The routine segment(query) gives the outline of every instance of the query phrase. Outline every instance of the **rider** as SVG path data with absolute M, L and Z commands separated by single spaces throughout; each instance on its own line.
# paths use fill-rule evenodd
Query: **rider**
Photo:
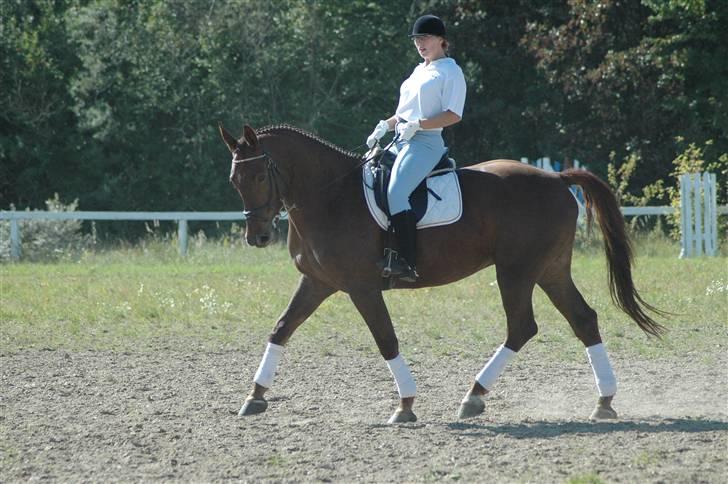
M 388 200 L 392 223 L 402 258 L 395 258 L 391 266 L 391 275 L 405 281 L 414 282 L 418 276 L 416 269 L 416 221 L 408 197 L 439 161 L 445 152 L 445 145 L 441 134 L 442 128 L 455 124 L 461 120 L 466 94 L 466 86 L 462 70 L 452 58 L 448 57 L 448 45 L 445 26 L 441 19 L 432 15 L 425 15 L 416 20 L 411 35 L 418 53 L 424 60 L 401 85 L 399 102 L 395 114 L 386 120 L 381 120 L 367 140 L 367 145 L 371 148 L 389 131 L 396 129 L 398 137 L 393 150 L 397 156 L 393 167 L 388 189 Z

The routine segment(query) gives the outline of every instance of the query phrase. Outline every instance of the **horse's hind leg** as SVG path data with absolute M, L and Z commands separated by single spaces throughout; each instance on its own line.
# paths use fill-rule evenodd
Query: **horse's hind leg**
M 594 374 L 597 388 L 600 396 L 597 405 L 590 418 L 592 420 L 617 418 L 617 413 L 612 409 L 611 403 L 617 388 L 616 379 L 610 363 L 599 332 L 597 314 L 586 302 L 572 280 L 570 272 L 570 259 L 551 270 L 544 273 L 538 283 L 556 307 L 568 321 L 575 334 L 585 346 L 588 359 Z
M 533 314 L 532 297 L 535 282 L 532 275 L 523 274 L 516 269 L 506 269 L 496 266 L 497 278 L 506 315 L 508 333 L 505 343 L 499 347 L 477 376 L 473 385 L 461 403 L 459 411 L 459 418 L 468 418 L 476 416 L 483 412 L 485 406 L 482 397 L 489 392 L 510 361 L 514 358 L 516 354 L 531 338 L 537 334 L 538 328 Z

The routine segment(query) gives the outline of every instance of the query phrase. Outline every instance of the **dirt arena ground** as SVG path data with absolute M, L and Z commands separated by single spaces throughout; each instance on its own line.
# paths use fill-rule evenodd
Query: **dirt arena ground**
M 702 363 L 699 355 L 687 355 L 680 361 L 645 360 L 636 362 L 613 358 L 621 389 L 613 404 L 622 417 L 615 423 L 591 423 L 586 420 L 597 398 L 588 364 L 543 364 L 525 350 L 499 381 L 483 417 L 461 422 L 456 419 L 458 403 L 483 362 L 450 356 L 441 358 L 407 355 L 419 386 L 416 423 L 394 426 L 384 425 L 397 403 L 394 384 L 383 361 L 376 355 L 359 351 L 317 352 L 293 345 L 284 358 L 265 414 L 244 418 L 236 416 L 264 348 L 252 344 L 250 351 L 202 351 L 163 343 L 158 350 L 127 353 L 101 352 L 25 351 L 1 356 L 0 477 L 1 482 L 34 481 L 299 481 L 347 482 L 351 481 L 582 482 L 725 482 L 728 471 L 728 359 L 724 350 L 718 357 L 719 365 Z

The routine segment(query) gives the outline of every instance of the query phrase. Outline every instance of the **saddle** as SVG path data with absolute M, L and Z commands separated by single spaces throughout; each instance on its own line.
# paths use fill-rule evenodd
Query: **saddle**
M 418 223 L 418 228 L 422 228 L 448 224 L 459 220 L 462 212 L 462 199 L 454 160 L 448 156 L 447 150 L 440 160 L 429 174 L 416 188 L 410 196 L 409 201 Z M 371 213 L 382 229 L 388 230 L 390 213 L 387 192 L 393 164 L 396 158 L 395 154 L 387 150 L 376 149 L 368 154 L 370 161 L 365 164 L 363 177 L 365 197 Z
M 396 158 L 395 154 L 387 150 L 381 150 L 374 155 L 372 160 L 367 164 L 372 172 L 374 180 L 373 187 L 372 187 L 377 206 L 389 217 L 391 216 L 388 203 L 388 198 L 387 194 L 392 168 Z M 455 162 L 448 155 L 449 150 L 446 150 L 441 159 L 427 176 L 415 189 L 410 196 L 410 204 L 418 222 L 422 219 L 427 209 L 428 193 L 438 200 L 443 200 L 438 194 L 427 186 L 427 179 L 434 176 L 444 175 L 455 170 Z

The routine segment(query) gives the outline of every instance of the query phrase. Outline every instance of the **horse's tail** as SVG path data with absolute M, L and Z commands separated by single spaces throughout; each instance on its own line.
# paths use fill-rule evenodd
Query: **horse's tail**
M 560 173 L 561 178 L 570 185 L 575 184 L 580 185 L 584 192 L 586 202 L 587 222 L 591 225 L 592 209 L 596 210 L 598 221 L 603 237 L 609 272 L 609 288 L 612 299 L 616 305 L 633 319 L 644 332 L 659 337 L 667 330 L 646 313 L 647 310 L 662 316 L 668 314 L 646 303 L 639 294 L 634 285 L 631 272 L 633 261 L 633 252 L 630 240 L 625 229 L 625 224 L 616 197 L 606 183 L 588 171 L 570 169 Z

